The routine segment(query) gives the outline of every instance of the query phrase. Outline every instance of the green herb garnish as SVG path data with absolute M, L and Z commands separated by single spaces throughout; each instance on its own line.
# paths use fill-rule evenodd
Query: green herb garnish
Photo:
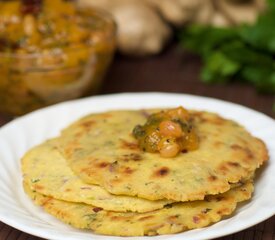
M 254 25 L 244 25 L 237 27 L 225 28 L 221 28 L 206 26 L 191 25 L 184 30 L 181 35 L 181 41 L 184 47 L 198 54 L 202 57 L 204 64 L 201 74 L 202 80 L 207 83 L 223 83 L 231 81 L 238 81 L 247 82 L 253 85 L 260 91 L 275 94 L 275 0 L 268 0 L 268 7 L 264 14 L 260 16 Z

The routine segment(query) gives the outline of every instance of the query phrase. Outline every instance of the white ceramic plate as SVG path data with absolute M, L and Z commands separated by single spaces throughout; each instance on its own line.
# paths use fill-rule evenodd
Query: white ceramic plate
M 37 111 L 15 120 L 4 126 L 0 130 L 0 220 L 20 230 L 46 239 L 63 240 L 74 240 L 79 239 L 83 240 L 114 239 L 119 240 L 124 238 L 96 235 L 87 231 L 76 230 L 58 221 L 33 204 L 24 193 L 21 185 L 22 179 L 20 169 L 20 158 L 31 147 L 47 139 L 58 135 L 60 130 L 75 120 L 86 114 L 93 112 L 100 112 L 113 109 L 135 109 L 157 107 L 176 107 L 180 105 L 189 108 L 216 112 L 225 117 L 235 120 L 245 126 L 251 133 L 265 141 L 269 150 L 270 158 L 269 162 L 258 175 L 255 192 L 252 200 L 240 206 L 232 217 L 223 220 L 206 228 L 188 231 L 180 234 L 151 237 L 149 239 L 174 239 L 187 240 L 210 239 L 230 234 L 244 229 L 263 221 L 275 214 L 275 121 L 268 117 L 256 111 L 234 104 L 218 100 L 202 97 L 180 94 L 148 93 L 126 94 L 128 93 L 93 97 L 64 103 Z M 134 237 L 133 239 L 144 239 L 149 237 Z

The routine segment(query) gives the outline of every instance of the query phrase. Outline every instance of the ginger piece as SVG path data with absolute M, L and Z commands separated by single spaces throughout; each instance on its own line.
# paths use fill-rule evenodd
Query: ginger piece
M 117 42 L 119 51 L 126 54 L 137 56 L 145 56 L 159 53 L 168 41 L 172 32 L 168 24 L 164 22 L 155 10 L 148 4 L 142 1 L 134 0 L 79 0 L 79 5 L 83 7 L 98 7 L 110 12 L 113 16 L 117 24 Z
M 117 41 L 119 51 L 125 54 L 137 56 L 145 56 L 159 53 L 164 47 L 172 34 L 169 24 L 178 27 L 182 26 L 186 24 L 193 23 L 223 27 L 235 25 L 242 23 L 253 23 L 256 19 L 259 13 L 265 9 L 266 0 L 177 0 L 78 0 L 79 6 L 90 7 L 96 7 L 101 8 L 111 13 L 117 23 Z
M 229 19 L 220 12 L 219 11 L 215 11 L 213 15 L 211 20 L 210 23 L 211 26 L 220 27 L 226 27 L 231 25 L 231 23 Z
M 230 25 L 237 25 L 241 23 L 254 23 L 256 20 L 259 14 L 265 7 L 265 1 L 261 0 L 237 0 L 217 0 L 215 4 L 216 4 L 219 11 L 233 24 Z
M 134 3 L 129 3 L 119 6 L 115 7 L 112 12 L 116 21 L 118 25 L 118 45 L 119 49 L 122 53 L 142 56 L 147 55 L 159 53 L 161 51 L 168 40 L 171 34 L 170 28 L 158 15 L 150 6 L 136 2 Z
M 191 22 L 201 24 L 217 26 L 222 27 L 240 24 L 241 23 L 253 23 L 256 19 L 259 13 L 265 9 L 266 5 L 266 0 L 191 0 L 142 0 L 149 3 L 159 11 L 163 18 L 171 24 L 178 27 Z
M 212 0 L 203 0 L 202 2 L 201 0 L 200 6 L 196 13 L 190 22 L 195 23 L 201 24 L 208 25 L 211 23 L 213 15 L 214 15 L 215 11 L 215 10 L 211 1 Z
M 231 23 L 226 16 L 217 10 L 215 5 L 214 2 L 216 0 L 205 0 L 201 2 L 200 5 L 199 9 L 197 10 L 195 14 L 190 21 L 192 23 L 194 23 L 202 25 L 210 25 L 220 27 L 229 26 Z
M 205 0 L 153 0 L 144 0 L 142 1 L 146 1 L 159 11 L 163 18 L 170 23 L 175 26 L 181 26 L 186 23 L 190 21 L 201 6 Z
M 209 25 L 220 27 L 224 27 L 241 24 L 242 23 L 253 23 L 256 19 L 261 11 L 265 9 L 266 0 L 204 0 L 201 4 L 199 9 L 196 14 L 191 21 L 191 22 L 200 24 Z
M 78 0 L 77 2 L 80 7 L 95 7 L 103 9 L 107 11 L 113 6 L 112 1 L 108 0 Z

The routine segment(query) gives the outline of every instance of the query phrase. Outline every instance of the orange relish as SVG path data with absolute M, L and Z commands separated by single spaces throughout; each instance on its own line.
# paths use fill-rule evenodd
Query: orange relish
M 168 110 L 155 113 L 149 116 L 146 123 L 143 125 L 137 125 L 133 130 L 133 135 L 138 141 L 139 146 L 142 150 L 146 152 L 155 153 L 159 152 L 162 157 L 171 158 L 177 156 L 180 152 L 184 153 L 190 151 L 196 150 L 199 145 L 199 140 L 191 120 L 190 115 L 188 111 L 182 107 L 177 108 Z

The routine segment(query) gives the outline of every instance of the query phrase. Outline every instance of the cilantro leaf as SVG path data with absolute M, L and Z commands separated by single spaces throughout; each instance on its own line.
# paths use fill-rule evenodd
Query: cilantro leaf
M 228 77 L 233 75 L 237 73 L 241 66 L 238 62 L 236 62 L 229 58 L 222 52 L 214 52 L 214 53 L 208 56 L 205 62 L 205 65 L 202 71 L 201 76 L 203 81 L 208 83 L 215 82 L 226 82 Z
M 257 22 L 253 25 L 243 25 L 238 27 L 220 28 L 208 26 L 204 26 L 192 25 L 186 28 L 181 34 L 181 41 L 184 47 L 198 54 L 202 57 L 204 64 L 201 73 L 202 80 L 207 83 L 220 83 L 238 80 L 246 82 L 253 85 L 260 91 L 275 94 L 275 33 L 274 29 L 275 25 L 275 0 L 268 0 L 269 6 L 268 10 L 258 18 Z

